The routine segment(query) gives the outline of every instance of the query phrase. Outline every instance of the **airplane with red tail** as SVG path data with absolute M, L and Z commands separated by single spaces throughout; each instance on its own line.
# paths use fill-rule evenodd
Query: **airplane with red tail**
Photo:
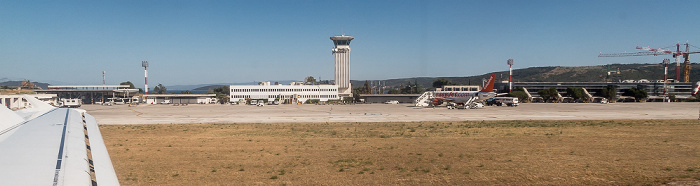
M 495 74 L 492 74 L 484 86 L 481 91 L 435 91 L 433 97 L 433 105 L 439 105 L 443 102 L 447 102 L 452 103 L 459 106 L 464 106 L 464 108 L 476 108 L 477 103 L 479 103 L 491 98 L 498 96 L 499 94 L 493 92 L 493 89 L 495 81 Z

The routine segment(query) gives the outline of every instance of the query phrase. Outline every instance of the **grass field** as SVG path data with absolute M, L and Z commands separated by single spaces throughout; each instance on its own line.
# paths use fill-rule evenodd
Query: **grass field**
M 276 185 L 351 185 L 427 184 L 440 185 L 489 184 L 540 184 L 633 185 L 673 183 L 700 183 L 700 125 L 697 120 L 652 120 L 648 121 L 493 121 L 382 123 L 200 124 L 176 125 L 101 125 L 101 130 L 121 184 L 126 185 L 251 185 L 255 184 Z

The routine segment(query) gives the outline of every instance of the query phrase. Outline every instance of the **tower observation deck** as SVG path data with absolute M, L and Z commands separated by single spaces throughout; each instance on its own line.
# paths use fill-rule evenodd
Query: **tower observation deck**
M 335 47 L 332 49 L 335 59 L 335 83 L 338 87 L 339 96 L 343 97 L 347 97 L 352 96 L 352 91 L 349 75 L 350 51 L 349 42 L 355 38 L 351 36 L 340 35 L 342 36 L 334 36 L 329 38 L 333 41 Z

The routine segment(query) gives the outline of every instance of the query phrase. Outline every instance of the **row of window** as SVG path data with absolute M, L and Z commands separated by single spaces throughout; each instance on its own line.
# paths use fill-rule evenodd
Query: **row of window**
M 479 91 L 478 88 L 474 87 L 457 87 L 453 88 L 452 87 L 448 88 L 445 88 L 445 91 Z
M 338 97 L 335 95 L 298 95 L 299 97 L 297 98 L 330 98 L 334 99 Z M 289 95 L 269 95 L 266 97 L 271 98 L 289 98 L 293 96 Z M 251 98 L 251 95 L 232 95 L 231 98 Z M 261 98 L 265 96 L 256 96 L 257 98 Z
M 314 91 L 312 92 L 329 91 L 337 91 L 337 89 L 231 89 L 231 92 L 309 92 Z

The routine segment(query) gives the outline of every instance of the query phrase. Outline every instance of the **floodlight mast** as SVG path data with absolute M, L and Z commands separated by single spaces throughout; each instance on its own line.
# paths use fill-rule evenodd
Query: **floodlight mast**
M 665 102 L 667 98 L 667 78 L 668 64 L 670 64 L 670 59 L 663 59 L 662 64 L 664 64 L 664 92 L 663 90 L 664 102 Z
M 147 77 L 147 68 L 149 65 L 148 61 L 142 61 L 142 67 L 144 67 L 145 77 L 145 83 L 144 94 L 148 95 L 148 91 L 149 89 L 148 90 Z
M 513 91 L 512 90 L 512 66 L 514 61 L 512 60 L 514 59 L 509 59 L 508 58 L 507 63 L 509 66 L 509 73 L 510 71 L 509 80 L 509 92 Z

